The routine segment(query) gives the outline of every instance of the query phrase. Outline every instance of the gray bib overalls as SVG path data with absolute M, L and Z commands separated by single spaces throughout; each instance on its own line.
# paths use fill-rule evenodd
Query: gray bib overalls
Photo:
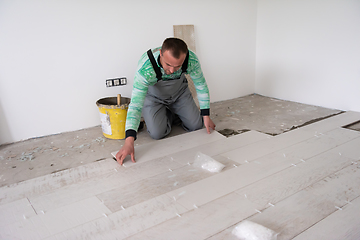
M 193 131 L 202 128 L 203 124 L 202 118 L 190 92 L 185 74 L 187 70 L 189 54 L 189 52 L 182 66 L 182 73 L 180 78 L 167 80 L 163 81 L 160 69 L 155 60 L 151 50 L 150 49 L 147 53 L 157 76 L 158 81 L 155 85 L 149 86 L 148 91 L 146 96 L 142 113 L 150 136 L 155 139 L 161 139 L 170 133 L 172 123 L 176 113 L 182 122 L 183 128 L 188 131 Z

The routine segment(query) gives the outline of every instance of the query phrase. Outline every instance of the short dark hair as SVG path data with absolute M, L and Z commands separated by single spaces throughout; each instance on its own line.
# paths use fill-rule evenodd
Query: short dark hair
M 178 38 L 168 38 L 164 40 L 161 50 L 162 50 L 162 53 L 166 51 L 170 51 L 171 55 L 175 58 L 179 59 L 181 54 L 183 53 L 187 54 L 188 52 L 188 48 L 185 42 L 182 40 Z

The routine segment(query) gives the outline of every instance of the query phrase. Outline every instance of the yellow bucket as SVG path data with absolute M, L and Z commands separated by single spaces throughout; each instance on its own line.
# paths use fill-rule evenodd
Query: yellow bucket
M 119 93 L 118 97 L 112 97 L 100 99 L 95 103 L 99 107 L 101 123 L 103 134 L 106 138 L 113 139 L 125 139 L 125 126 L 128 107 L 130 102 L 130 98 L 121 97 Z

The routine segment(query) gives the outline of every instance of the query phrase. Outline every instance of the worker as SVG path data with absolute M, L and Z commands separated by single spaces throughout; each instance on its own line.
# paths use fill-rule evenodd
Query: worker
M 194 52 L 188 50 L 186 43 L 182 40 L 177 38 L 167 38 L 159 48 L 151 49 L 142 55 L 135 75 L 131 101 L 128 109 L 125 128 L 126 132 L 125 144 L 116 155 L 116 160 L 122 165 L 126 156 L 130 155 L 133 162 L 135 162 L 134 142 L 137 136 L 137 131 L 140 123 L 141 115 L 143 116 L 148 132 L 153 139 L 161 139 L 170 133 L 174 119 L 180 119 L 183 128 L 188 131 L 195 131 L 205 126 L 208 133 L 215 129 L 215 125 L 210 117 L 210 104 L 209 91 L 198 59 Z M 199 102 L 200 110 L 196 105 L 189 89 L 185 73 L 190 75 L 194 83 Z

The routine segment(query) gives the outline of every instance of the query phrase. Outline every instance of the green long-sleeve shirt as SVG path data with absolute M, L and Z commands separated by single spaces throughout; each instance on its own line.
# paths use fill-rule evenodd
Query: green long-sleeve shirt
M 149 87 L 157 83 L 156 74 L 146 53 L 144 53 L 139 61 L 136 73 L 134 79 L 131 101 L 128 109 L 126 123 L 126 136 L 134 136 L 136 139 L 136 132 L 140 122 L 143 105 Z M 209 91 L 198 59 L 194 52 L 189 49 L 189 58 L 187 72 L 192 77 L 197 94 L 202 115 L 209 115 L 210 102 Z M 181 68 L 172 74 L 168 75 L 164 72 L 163 68 L 158 64 L 161 70 L 163 81 L 165 81 L 169 79 L 180 78 L 182 72 Z M 155 60 L 158 59 L 161 47 L 152 49 Z

